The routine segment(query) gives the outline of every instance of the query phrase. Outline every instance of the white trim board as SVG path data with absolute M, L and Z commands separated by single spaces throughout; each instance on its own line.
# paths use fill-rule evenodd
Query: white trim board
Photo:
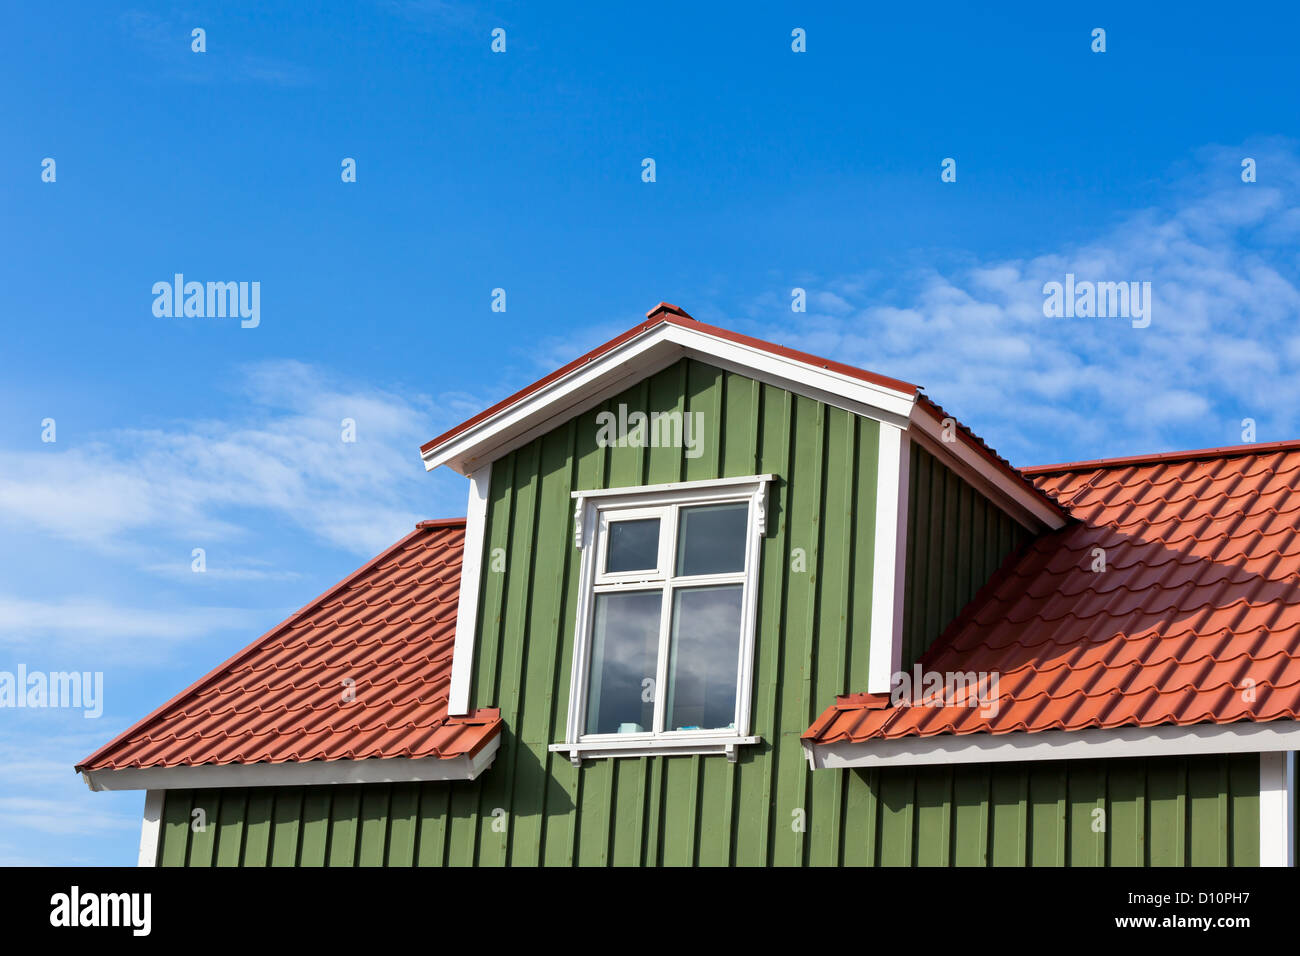
M 1065 525 L 1065 519 L 1022 481 L 1003 471 L 962 440 L 943 441 L 943 426 L 918 406 L 911 416 L 911 432 L 922 447 L 993 503 L 1032 533 L 1038 533 L 1044 527 L 1056 531 Z
M 82 775 L 92 790 L 146 790 L 159 792 L 170 789 L 231 788 L 440 781 L 447 780 L 473 780 L 492 764 L 501 742 L 499 732 L 477 755 L 448 758 L 377 758 L 277 763 L 236 764 L 84 771 Z
M 575 767 L 584 758 L 701 755 L 724 754 L 734 762 L 740 747 L 756 745 L 762 742 L 761 736 L 746 736 L 718 734 L 673 739 L 661 737 L 623 741 L 608 739 L 580 742 L 564 742 L 547 745 L 550 752 L 567 753 Z
M 1300 749 L 1300 721 L 1277 720 L 1266 722 L 1241 721 L 1229 724 L 1167 725 L 1147 728 L 1133 727 L 1071 731 L 1056 730 L 1027 733 L 946 735 L 820 744 L 802 741 L 812 769 L 1029 761 L 1075 759 L 1114 759 L 1126 757 L 1280 751 Z
M 905 430 L 882 423 L 880 427 L 870 621 L 868 680 L 868 693 L 889 693 L 893 675 L 901 669 L 910 475 L 910 438 Z
M 1296 753 L 1292 751 L 1272 751 L 1260 754 L 1259 837 L 1259 857 L 1261 866 L 1278 867 L 1295 867 L 1295 845 Z
M 564 418 L 583 412 L 633 383 L 688 356 L 871 418 L 904 427 L 915 401 L 914 395 L 673 323 L 659 323 L 592 360 L 422 454 L 427 471 L 445 463 L 463 475 L 477 469 L 482 462 L 493 460 L 526 443 Z
M 165 792 L 156 788 L 146 791 L 137 866 L 142 867 L 153 867 L 157 865 L 157 856 L 160 838 L 160 831 Z
M 479 602 L 480 582 L 484 564 L 485 530 L 492 466 L 490 461 L 471 474 L 467 510 L 466 524 L 450 683 L 448 711 L 449 716 L 463 716 L 468 713 Z

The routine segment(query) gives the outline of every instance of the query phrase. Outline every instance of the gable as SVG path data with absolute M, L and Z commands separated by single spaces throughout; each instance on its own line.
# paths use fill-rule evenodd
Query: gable
M 573 417 L 493 463 L 485 517 L 484 560 L 469 707 L 498 707 L 510 729 L 492 773 L 483 778 L 482 806 L 511 806 L 520 848 L 538 841 L 561 855 L 580 820 L 594 827 L 617 806 L 616 844 L 664 821 L 737 813 L 746 820 L 744 857 L 763 862 L 772 795 L 799 806 L 807 777 L 798 737 L 821 702 L 868 678 L 879 423 L 702 362 L 686 358 L 593 408 Z M 571 491 L 771 473 L 766 533 L 761 543 L 751 729 L 763 742 L 743 750 L 737 762 L 694 757 L 601 759 L 575 766 L 547 746 L 564 739 L 578 595 L 579 550 L 574 546 Z M 632 410 L 705 414 L 703 454 L 689 458 L 683 448 L 599 446 L 597 415 L 621 404 Z M 654 823 L 633 824 L 632 807 L 644 807 L 651 792 L 659 793 Z M 796 853 L 800 836 L 777 826 L 774 853 Z

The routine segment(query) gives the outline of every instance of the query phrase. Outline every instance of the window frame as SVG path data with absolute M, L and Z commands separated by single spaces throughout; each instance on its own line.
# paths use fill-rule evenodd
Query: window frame
M 722 479 L 670 483 L 648 486 L 571 492 L 574 503 L 574 542 L 581 556 L 565 741 L 550 745 L 550 751 L 567 752 L 576 766 L 583 758 L 669 754 L 725 754 L 734 761 L 740 746 L 760 743 L 762 738 L 750 735 L 756 619 L 762 540 L 766 533 L 767 493 L 774 474 Z M 655 731 L 654 727 L 666 724 L 667 688 L 674 593 L 689 588 L 741 584 L 741 619 L 736 680 L 735 728 Z M 654 717 L 651 729 L 646 732 L 586 734 L 589 681 L 597 593 L 658 590 L 661 594 Z M 697 575 L 676 575 L 678 523 L 681 510 L 692 506 L 747 503 L 745 559 L 742 571 Z M 606 572 L 610 522 L 656 516 L 661 518 L 657 568 L 630 572 Z

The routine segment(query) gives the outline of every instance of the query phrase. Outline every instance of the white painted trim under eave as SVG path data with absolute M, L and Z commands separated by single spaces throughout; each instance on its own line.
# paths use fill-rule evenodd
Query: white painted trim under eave
M 156 866 L 165 791 L 156 789 L 146 791 L 137 866 L 142 867 L 152 867 Z
M 910 440 L 906 430 L 881 422 L 879 432 L 878 467 L 876 485 L 875 525 L 868 662 L 868 693 L 890 693 L 893 674 L 901 670 L 909 489 L 910 485 Z
M 448 712 L 450 716 L 463 716 L 468 713 L 470 689 L 474 659 L 481 575 L 484 563 L 485 531 L 492 465 L 488 462 L 469 476 L 469 491 L 465 532 L 450 684 Z
M 1259 858 L 1261 866 L 1278 867 L 1290 867 L 1295 865 L 1295 819 L 1296 753 L 1292 751 L 1273 751 L 1260 754 L 1259 837 Z
M 572 417 L 682 357 L 691 357 L 873 419 L 905 427 L 915 401 L 914 395 L 673 323 L 662 323 L 606 352 L 434 448 L 421 454 L 428 471 L 444 463 L 464 475 L 526 443 L 564 418 Z
M 943 426 L 918 405 L 911 414 L 911 425 L 918 433 L 918 441 L 923 447 L 982 494 L 996 503 L 1022 526 L 1036 534 L 1044 528 L 1057 530 L 1065 525 L 1066 519 L 1023 482 L 994 464 L 964 441 L 943 441 Z
M 1166 725 L 1146 728 L 1132 727 L 1062 731 L 955 734 L 819 744 L 802 741 L 812 770 L 845 768 L 1080 759 L 1115 759 L 1129 757 L 1277 751 L 1300 749 L 1300 721 L 1282 719 L 1264 722 L 1242 721 L 1226 724 Z
M 161 768 L 128 768 L 113 770 L 83 771 L 83 776 L 92 791 L 149 790 L 335 785 L 366 783 L 384 783 L 473 780 L 491 765 L 499 748 L 501 736 L 498 732 L 475 756 L 406 758 L 375 758 L 296 762 L 185 766 Z

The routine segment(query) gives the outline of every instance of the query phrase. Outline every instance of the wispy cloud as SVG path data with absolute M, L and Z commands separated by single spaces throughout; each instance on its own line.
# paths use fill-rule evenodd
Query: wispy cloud
M 1291 144 L 1272 141 L 1239 148 L 1207 147 L 1161 203 L 1137 211 L 1092 240 L 1025 259 L 977 262 L 955 272 L 941 272 L 921 262 L 900 276 L 842 277 L 809 283 L 809 312 L 791 315 L 787 290 L 769 295 L 746 308 L 759 335 L 917 383 L 1021 465 L 1059 457 L 1114 455 L 1241 441 L 1241 419 L 1256 419 L 1259 441 L 1300 435 L 1300 321 L 1300 264 L 1295 251 L 1300 232 L 1300 160 Z M 1068 274 L 1093 281 L 1151 281 L 1154 305 L 1150 327 L 1136 328 L 1122 318 L 1045 318 L 1043 286 Z M 1247 155 L 1258 160 L 1259 182 L 1241 182 L 1239 161 Z
M 418 444 L 448 425 L 457 410 L 434 406 L 430 399 L 340 383 L 319 369 L 294 361 L 274 361 L 245 368 L 235 384 L 241 412 L 231 420 L 178 421 L 157 429 L 121 429 L 80 446 L 51 445 L 39 452 L 0 451 L 0 523 L 42 531 L 109 551 L 139 551 L 143 567 L 174 566 L 175 557 L 160 561 L 160 539 L 174 545 L 168 553 L 189 555 L 192 548 L 245 536 L 271 521 L 286 522 L 316 539 L 367 557 L 378 552 L 421 518 L 438 515 L 433 489 L 417 455 Z M 279 570 L 258 567 L 251 559 L 233 563 L 251 578 Z M 355 441 L 344 441 L 345 419 L 355 428 Z M 464 505 L 448 502 L 446 514 Z M 210 560 L 210 574 L 221 567 Z
M 37 648 L 48 652 L 52 641 L 63 649 L 95 646 L 105 642 L 146 641 L 155 651 L 161 642 L 182 642 L 226 628 L 254 628 L 267 617 L 264 613 L 232 608 L 186 606 L 175 610 L 121 607 L 97 598 L 68 598 L 55 601 L 39 601 L 0 594 L 0 648 Z

